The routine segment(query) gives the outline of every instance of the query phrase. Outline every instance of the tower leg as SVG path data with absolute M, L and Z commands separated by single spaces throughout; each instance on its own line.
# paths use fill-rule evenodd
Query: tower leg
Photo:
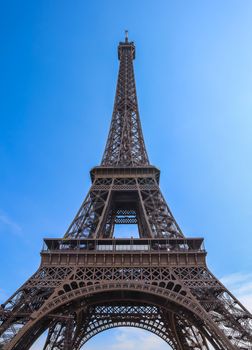
M 70 319 L 68 320 L 67 320 L 65 328 L 64 341 L 64 345 L 63 350 L 72 350 L 72 343 L 74 327 L 73 321 L 74 320 Z

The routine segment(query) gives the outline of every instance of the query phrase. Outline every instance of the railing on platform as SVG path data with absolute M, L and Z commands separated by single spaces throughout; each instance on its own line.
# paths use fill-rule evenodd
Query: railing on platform
M 88 239 L 49 239 L 45 238 L 42 252 L 63 251 L 75 251 L 77 250 L 93 252 L 142 252 L 153 252 L 157 251 L 162 252 L 205 252 L 203 238 L 173 239 L 166 239 L 162 238 L 158 239 L 147 239 L 143 238 L 135 239 Z

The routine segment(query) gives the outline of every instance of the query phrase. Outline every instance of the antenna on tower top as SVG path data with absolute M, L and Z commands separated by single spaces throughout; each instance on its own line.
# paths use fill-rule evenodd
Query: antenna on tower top
M 125 42 L 128 42 L 128 30 L 125 30 Z

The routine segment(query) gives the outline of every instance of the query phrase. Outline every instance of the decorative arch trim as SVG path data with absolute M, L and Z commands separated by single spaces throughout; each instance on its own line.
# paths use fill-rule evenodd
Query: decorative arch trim
M 83 298 L 103 292 L 122 291 L 133 291 L 156 296 L 167 300 L 167 301 L 175 303 L 196 315 L 204 322 L 211 332 L 221 339 L 223 338 L 223 334 L 214 323 L 206 311 L 196 302 L 192 298 L 158 286 L 149 284 L 143 284 L 132 281 L 113 281 L 115 282 L 101 283 L 94 284 L 71 290 L 69 292 L 65 292 L 61 289 L 57 289 L 53 294 L 40 309 L 32 314 L 30 320 L 18 333 L 7 346 L 5 350 L 15 349 L 15 347 L 23 336 L 42 319 L 51 312 L 59 307 L 78 299 Z M 232 344 L 227 339 L 223 341 L 224 345 L 231 350 L 235 350 Z

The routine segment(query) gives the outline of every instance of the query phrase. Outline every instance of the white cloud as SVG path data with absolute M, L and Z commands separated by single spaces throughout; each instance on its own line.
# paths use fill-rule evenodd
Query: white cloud
M 15 222 L 6 214 L 0 211 L 0 233 L 10 233 L 20 235 L 22 232 L 22 228 Z
M 149 332 L 142 330 L 134 328 L 121 328 L 118 332 L 118 333 L 115 339 L 116 343 L 112 345 L 112 349 L 119 349 L 123 350 L 141 348 L 147 350 L 162 349 L 166 348 L 167 350 L 167 344 L 161 339 L 157 336 Z
M 102 347 L 103 350 L 131 350 L 135 349 L 142 350 L 167 350 L 171 348 L 165 342 L 157 336 L 151 333 L 144 330 L 130 327 L 123 327 L 110 330 L 99 334 L 86 343 L 84 347 L 87 350 L 95 350 Z
M 251 312 L 252 312 L 252 274 L 247 273 L 235 273 L 222 277 L 221 281 L 236 298 Z

